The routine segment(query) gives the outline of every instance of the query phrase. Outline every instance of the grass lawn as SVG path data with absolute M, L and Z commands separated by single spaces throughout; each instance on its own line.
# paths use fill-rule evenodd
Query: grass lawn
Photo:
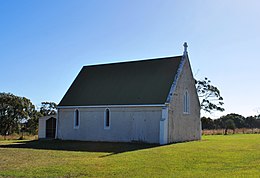
M 221 135 L 209 136 L 203 136 L 202 141 L 198 141 L 174 144 L 164 146 L 141 144 L 117 143 L 98 143 L 86 142 L 50 140 L 34 141 L 0 141 L 0 177 L 70 177 L 260 177 L 260 134 L 238 134 L 225 136 Z

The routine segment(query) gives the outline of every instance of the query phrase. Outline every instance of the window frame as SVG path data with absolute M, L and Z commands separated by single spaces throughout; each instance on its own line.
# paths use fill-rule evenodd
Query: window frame
M 111 123 L 111 112 L 109 108 L 106 108 L 104 112 L 104 129 L 110 129 Z M 108 122 L 108 126 L 107 124 Z
M 74 124 L 74 129 L 79 129 L 80 125 L 80 113 L 79 109 L 75 109 L 74 112 L 74 121 L 73 126 Z M 78 123 L 77 125 L 75 124 Z M 76 121 L 77 120 L 79 121 Z
M 188 90 L 186 89 L 183 96 L 183 113 L 186 114 L 190 114 L 190 96 Z

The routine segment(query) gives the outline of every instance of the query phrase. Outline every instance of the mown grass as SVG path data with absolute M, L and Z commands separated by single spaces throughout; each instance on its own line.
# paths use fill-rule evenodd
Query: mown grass
M 223 136 L 224 135 L 204 136 L 202 141 L 198 141 L 174 144 L 164 146 L 141 144 L 117 143 L 100 143 L 86 142 L 49 140 L 39 141 L 0 141 L 0 176 L 7 177 L 260 177 L 260 134 L 248 134 L 244 135 L 238 134 Z

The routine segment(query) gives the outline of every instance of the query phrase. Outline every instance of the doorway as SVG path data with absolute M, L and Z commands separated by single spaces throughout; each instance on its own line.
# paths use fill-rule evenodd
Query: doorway
M 56 118 L 52 117 L 47 120 L 46 121 L 46 138 L 55 138 L 56 130 Z

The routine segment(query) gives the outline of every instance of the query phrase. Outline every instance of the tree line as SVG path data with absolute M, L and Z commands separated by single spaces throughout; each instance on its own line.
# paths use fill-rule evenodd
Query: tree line
M 31 134 L 37 134 L 38 130 L 38 119 L 43 116 L 53 115 L 57 113 L 57 105 L 53 102 L 42 102 L 40 107 L 41 108 L 37 110 L 36 108 L 28 98 L 24 97 L 17 96 L 13 94 L 9 93 L 0 93 L 0 134 L 4 136 L 9 135 L 14 133 L 27 132 Z
M 258 115 L 253 116 L 245 117 L 241 115 L 233 113 L 231 113 L 214 120 L 208 117 L 203 117 L 201 118 L 202 128 L 204 130 L 212 130 L 223 129 L 225 132 L 226 135 L 229 128 L 230 129 L 234 132 L 236 128 L 243 128 L 252 129 L 259 128 L 260 130 L 260 114 Z
M 227 134 L 228 129 L 232 129 L 234 133 L 236 128 L 245 128 L 249 129 L 260 128 L 260 114 L 258 115 L 246 117 L 243 116 L 235 113 L 231 113 L 214 120 L 208 117 L 203 117 L 201 118 L 202 128 L 204 130 L 214 130 L 223 129 L 225 134 Z M 210 113 L 217 111 L 223 112 L 225 110 L 223 106 L 224 105 L 223 98 L 220 94 L 220 91 L 216 86 L 212 85 L 210 80 L 206 77 L 202 80 L 196 80 L 196 86 L 197 92 L 201 102 L 200 104 L 201 106 L 201 110 Z

